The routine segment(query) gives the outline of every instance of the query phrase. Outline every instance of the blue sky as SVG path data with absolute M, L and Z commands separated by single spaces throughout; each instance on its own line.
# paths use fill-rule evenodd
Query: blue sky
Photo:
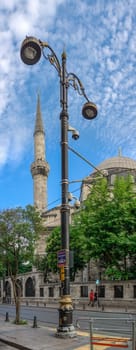
M 0 209 L 33 204 L 33 184 L 30 172 L 30 165 L 34 159 L 33 140 L 37 98 L 37 92 L 40 92 L 42 113 L 46 134 L 46 159 L 50 165 L 50 171 L 48 181 L 48 209 L 60 203 L 61 189 L 60 185 L 61 175 L 60 161 L 59 78 L 55 69 L 43 57 L 36 66 L 27 66 L 20 60 L 20 48 L 22 40 L 28 35 L 34 36 L 49 43 L 61 62 L 61 53 L 65 47 L 67 54 L 67 72 L 73 72 L 81 79 L 87 95 L 98 107 L 98 117 L 90 122 L 82 117 L 81 110 L 85 101 L 83 97 L 78 95 L 73 89 L 69 87 L 69 123 L 80 131 L 80 140 L 74 141 L 69 134 L 69 145 L 79 152 L 96 166 L 105 159 L 116 156 L 120 147 L 123 155 L 131 158 L 136 159 L 136 32 L 136 0 L 130 0 L 24 0 L 0 0 L 0 42 L 1 46 L 0 55 L 0 144 Z M 90 174 L 93 169 L 81 159 L 69 152 L 69 180 L 80 179 Z M 79 183 L 70 186 L 70 191 L 79 194 Z

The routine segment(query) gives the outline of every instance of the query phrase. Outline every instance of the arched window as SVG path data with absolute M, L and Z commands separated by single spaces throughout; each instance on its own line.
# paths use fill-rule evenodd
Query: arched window
M 11 303 L 11 285 L 9 281 L 6 281 L 4 288 L 5 296 L 5 302 L 7 303 Z
M 35 297 L 35 279 L 30 277 L 26 280 L 25 287 L 25 296 L 28 297 Z

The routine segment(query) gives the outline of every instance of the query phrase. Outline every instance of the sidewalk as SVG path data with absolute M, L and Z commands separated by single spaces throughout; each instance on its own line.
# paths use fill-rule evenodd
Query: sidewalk
M 80 349 L 81 350 L 86 349 L 84 350 L 89 350 L 89 333 L 77 331 L 77 336 L 74 338 L 62 339 L 55 337 L 56 329 L 40 326 L 34 329 L 31 324 L 25 325 L 15 325 L 11 322 L 7 322 L 6 323 L 4 319 L 0 319 L 0 340 L 3 344 L 3 350 L 4 350 L 4 344 L 7 344 L 15 348 L 23 350 L 72 350 L 76 349 L 76 350 Z

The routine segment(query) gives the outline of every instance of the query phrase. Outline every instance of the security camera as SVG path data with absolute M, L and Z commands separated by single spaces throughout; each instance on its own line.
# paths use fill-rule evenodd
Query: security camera
M 76 200 L 74 204 L 74 207 L 77 209 L 81 208 L 80 207 L 80 201 L 78 200 Z
M 69 202 L 73 200 L 73 196 L 72 193 L 68 192 L 68 200 Z
M 103 170 L 101 171 L 103 175 L 104 176 L 106 176 L 104 177 L 108 176 L 108 170 Z
M 69 125 L 68 126 L 68 131 L 71 131 L 72 133 L 72 137 L 75 141 L 76 140 L 79 138 L 79 134 L 78 130 L 75 129 Z
M 78 140 L 79 138 L 79 132 L 78 131 L 74 129 L 72 132 L 72 137 L 74 140 Z

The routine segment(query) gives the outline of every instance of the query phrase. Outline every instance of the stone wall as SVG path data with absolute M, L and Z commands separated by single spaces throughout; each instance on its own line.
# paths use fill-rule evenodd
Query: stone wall
M 97 285 L 94 281 L 87 283 L 74 283 L 72 282 L 70 283 L 72 300 L 79 304 L 84 302 L 87 303 L 88 301 L 89 293 L 92 288 L 95 291 L 97 288 L 100 304 L 107 305 L 123 306 L 124 307 L 130 305 L 135 308 L 136 306 L 136 279 L 131 281 L 102 281 Z M 56 282 L 52 282 L 44 283 L 43 274 L 35 271 L 31 273 L 22 275 L 17 277 L 20 279 L 22 286 L 22 297 L 21 299 L 23 304 L 36 305 L 41 304 L 43 305 L 49 303 L 58 303 L 61 293 L 61 284 L 56 279 Z M 4 297 L 8 297 L 4 300 L 8 302 L 13 302 L 13 290 L 11 282 L 9 278 L 5 280 L 5 283 L 8 283 L 8 295 L 6 295 L 6 289 L 5 291 L 2 279 L 0 282 L 0 299 L 2 303 Z

